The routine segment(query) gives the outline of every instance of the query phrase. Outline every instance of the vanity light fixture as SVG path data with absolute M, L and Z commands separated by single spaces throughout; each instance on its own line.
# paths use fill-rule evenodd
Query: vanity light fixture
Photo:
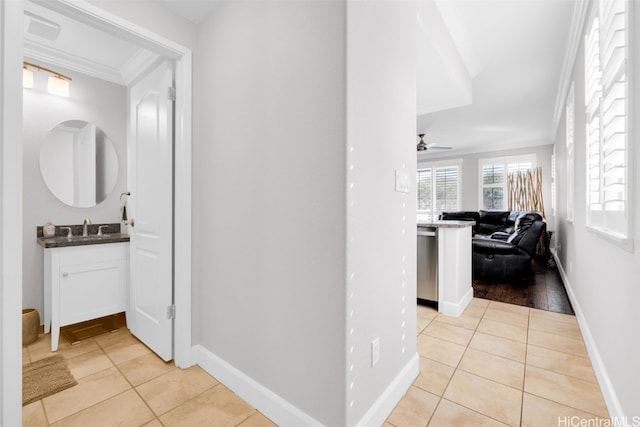
M 23 65 L 23 88 L 32 89 L 34 85 L 34 76 L 32 71 L 26 68 L 26 65 Z
M 48 79 L 47 91 L 51 94 L 67 97 L 69 96 L 71 78 L 65 75 L 41 66 L 27 62 L 23 62 L 23 87 L 33 88 L 33 72 L 27 68 L 32 67 L 39 71 L 43 71 L 52 74 Z
M 69 96 L 70 82 L 71 79 L 57 76 L 50 76 L 48 79 L 48 92 L 51 94 L 67 97 Z

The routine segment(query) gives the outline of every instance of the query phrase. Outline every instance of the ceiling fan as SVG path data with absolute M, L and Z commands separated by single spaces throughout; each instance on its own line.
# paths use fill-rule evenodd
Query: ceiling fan
M 423 140 L 425 135 L 424 133 L 418 135 L 420 139 L 419 143 L 417 145 L 417 151 L 425 151 L 430 150 L 428 151 L 439 150 L 448 150 L 453 148 L 449 146 L 439 146 L 434 143 L 435 142 L 427 143 Z

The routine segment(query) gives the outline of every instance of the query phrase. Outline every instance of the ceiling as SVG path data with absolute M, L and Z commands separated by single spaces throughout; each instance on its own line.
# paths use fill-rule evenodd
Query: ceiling
M 436 151 L 438 156 L 516 147 L 551 144 L 554 112 L 576 0 L 435 0 L 433 9 L 438 12 L 450 39 L 430 37 L 439 45 L 447 44 L 449 56 L 456 54 L 464 65 L 461 70 L 459 61 L 439 57 L 428 64 L 446 74 L 457 76 L 443 85 L 438 80 L 425 85 L 419 59 L 418 87 L 423 83 L 418 95 L 418 133 L 426 133 L 425 142 L 454 147 L 450 152 Z M 455 101 L 453 106 L 435 105 L 431 111 L 420 104 L 443 98 Z M 433 21 L 433 11 L 429 15 Z
M 572 19 L 577 0 L 419 0 L 418 4 L 417 59 L 417 98 L 418 102 L 417 133 L 426 133 L 425 142 L 454 147 L 449 151 L 420 152 L 420 156 L 438 156 L 515 147 L 550 144 L 555 106 Z M 25 52 L 28 57 L 126 85 L 129 77 L 141 63 L 152 60 L 154 54 L 119 38 L 68 18 L 43 6 L 44 0 L 26 1 L 25 38 Z M 154 0 L 197 25 L 223 3 L 219 0 Z M 29 13 L 58 24 L 62 28 L 54 41 L 30 32 L 28 27 L 33 18 Z
M 198 24 L 211 14 L 218 7 L 222 4 L 222 0 L 153 0 L 160 3 L 167 8 L 194 23 Z
M 24 24 L 24 50 L 25 60 L 34 62 L 40 65 L 44 63 L 119 84 L 126 85 L 137 75 L 137 71 L 156 60 L 158 55 L 133 43 L 81 22 L 44 6 L 45 2 L 36 3 L 27 0 L 24 4 L 25 15 Z

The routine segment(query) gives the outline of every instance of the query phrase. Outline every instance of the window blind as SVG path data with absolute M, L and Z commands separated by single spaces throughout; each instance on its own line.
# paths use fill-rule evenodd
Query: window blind
M 452 167 L 446 167 L 436 168 L 435 182 L 436 194 L 436 210 L 435 215 L 439 215 L 442 211 L 454 211 L 458 210 L 458 169 L 457 165 Z
M 437 167 L 421 169 L 417 171 L 417 213 L 418 221 L 430 221 L 437 220 L 440 214 L 444 211 L 454 211 L 459 210 L 459 166 L 445 166 L 443 167 Z
M 480 159 L 480 187 L 479 189 L 481 197 L 480 203 L 481 209 L 494 210 L 502 210 L 506 209 L 507 203 L 506 192 L 507 175 L 513 173 L 525 171 L 536 167 L 536 158 L 534 153 L 529 155 L 486 159 Z
M 586 130 L 587 206 L 587 223 L 617 237 L 628 237 L 628 190 L 627 186 L 628 166 L 628 71 L 628 5 L 626 0 L 601 0 L 595 4 L 585 39 L 585 108 L 587 120 Z
M 485 209 L 490 209 L 497 210 L 504 209 L 504 198 L 505 169 L 503 164 L 487 164 L 482 167 L 482 192 L 483 202 L 482 207 Z
M 418 170 L 417 177 L 417 215 L 419 221 L 431 221 L 432 219 L 433 206 L 432 199 L 433 201 L 432 178 L 432 169 L 426 169 Z

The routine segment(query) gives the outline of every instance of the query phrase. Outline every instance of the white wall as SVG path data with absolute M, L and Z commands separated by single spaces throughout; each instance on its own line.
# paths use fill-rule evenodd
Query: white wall
M 566 163 L 564 115 L 561 120 L 556 139 L 556 149 L 559 174 L 558 198 L 559 202 L 557 253 L 573 305 L 579 320 L 611 416 L 640 416 L 640 404 L 637 387 L 640 382 L 640 365 L 637 358 L 640 353 L 640 341 L 638 331 L 640 323 L 640 287 L 637 282 L 640 275 L 640 227 L 638 223 L 640 212 L 640 174 L 636 172 L 640 161 L 640 150 L 637 142 L 640 129 L 640 109 L 636 101 L 633 124 L 635 135 L 632 139 L 632 157 L 636 171 L 630 183 L 632 196 L 634 251 L 630 252 L 586 228 L 585 145 L 584 86 L 584 56 L 581 43 L 574 66 L 575 96 L 576 109 L 574 221 L 569 223 L 566 219 L 566 200 L 568 196 L 565 183 L 561 178 L 566 173 L 563 167 Z M 634 101 L 640 100 L 640 69 L 637 65 L 640 58 L 640 33 L 635 31 L 634 41 L 636 70 L 633 74 L 635 89 Z M 636 6 L 633 28 L 640 28 L 640 8 Z
M 416 124 L 416 68 L 415 49 L 416 13 L 415 4 L 410 2 L 354 2 L 347 2 L 347 289 L 347 407 L 347 425 L 380 425 L 386 417 L 383 406 L 395 404 L 418 373 L 418 360 L 416 348 L 416 207 L 415 184 L 416 157 L 414 144 Z M 410 176 L 411 192 L 404 193 L 394 191 L 396 169 Z M 380 363 L 371 367 L 371 343 L 376 337 L 380 339 Z M 381 396 L 392 395 L 385 401 Z
M 84 218 L 90 218 L 93 223 L 119 223 L 119 195 L 126 190 L 126 108 L 126 87 L 36 61 L 40 65 L 50 68 L 72 77 L 70 96 L 66 98 L 48 94 L 46 90 L 46 77 L 38 82 L 43 84 L 33 89 L 23 89 L 23 183 L 24 187 L 23 212 L 23 308 L 37 308 L 43 319 L 43 248 L 37 244 L 36 227 L 50 220 L 55 224 L 82 224 Z M 84 120 L 99 126 L 111 140 L 117 153 L 119 164 L 119 173 L 114 189 L 106 200 L 92 208 L 75 208 L 62 203 L 47 188 L 41 174 L 39 163 L 40 150 L 49 131 L 58 124 L 68 120 Z
M 194 264 L 195 342 L 302 411 L 327 425 L 338 426 L 344 424 L 345 320 L 345 212 L 344 5 L 339 2 L 227 2 L 199 27 L 200 78 L 196 82 L 196 109 L 201 112 L 199 134 L 194 149 Z

